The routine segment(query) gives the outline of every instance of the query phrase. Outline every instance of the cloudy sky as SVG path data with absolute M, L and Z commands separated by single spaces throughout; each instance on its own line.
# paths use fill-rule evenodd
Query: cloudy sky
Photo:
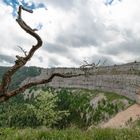
M 140 61 L 140 0 L 0 0 L 0 20 L 1 18 L 0 27 L 0 65 L 5 66 L 10 66 L 14 63 L 15 59 L 15 55 L 23 55 L 22 51 L 17 47 L 20 46 L 25 49 L 24 50 L 28 51 L 32 45 L 36 43 L 34 39 L 23 31 L 15 21 L 17 13 L 16 13 L 18 5 L 21 4 L 33 10 L 34 11 L 33 15 L 26 12 L 22 13 L 25 20 L 31 27 L 39 29 L 38 34 L 42 37 L 43 43 L 44 41 L 42 48 L 39 49 L 32 58 L 32 60 L 28 62 L 27 66 L 52 67 L 79 67 L 83 62 L 83 60 L 87 60 L 89 62 L 95 62 L 107 60 L 106 64 L 114 64 L 130 62 L 135 60 Z

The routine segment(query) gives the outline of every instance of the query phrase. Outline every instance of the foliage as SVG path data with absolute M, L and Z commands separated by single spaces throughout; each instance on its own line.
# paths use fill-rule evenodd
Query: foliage
M 126 108 L 123 102 L 121 102 L 122 99 L 126 99 L 124 97 L 117 95 L 114 94 L 116 93 L 111 93 L 105 92 L 101 94 L 108 98 L 105 99 L 107 100 L 103 99 L 97 103 L 97 107 L 93 107 L 91 104 L 91 100 L 94 100 L 95 97 L 99 95 L 100 91 L 94 90 L 88 90 L 82 89 L 84 90 L 74 89 L 61 89 L 57 91 L 57 95 L 59 99 L 57 103 L 58 103 L 58 108 L 61 110 L 68 110 L 70 114 L 70 115 L 64 118 L 63 121 L 59 122 L 59 127 L 61 128 L 70 127 L 71 125 L 75 125 L 80 128 L 86 128 L 92 125 L 97 125 L 102 122 L 102 121 L 107 120 L 112 116 L 119 112 L 118 111 L 122 110 Z M 133 102 L 129 100 L 128 99 L 129 103 L 127 106 L 133 103 Z M 117 102 L 113 102 L 116 100 L 117 100 Z
M 129 106 L 133 102 L 128 99 L 129 104 L 125 107 L 124 103 L 120 101 L 123 99 L 126 99 L 121 96 L 116 96 L 115 93 L 102 92 L 94 90 L 78 89 L 56 89 L 45 87 L 41 88 L 37 87 L 32 87 L 25 93 L 17 96 L 11 100 L 0 105 L 0 127 L 16 127 L 21 128 L 30 127 L 34 128 L 38 127 L 43 126 L 50 128 L 67 128 L 73 126 L 75 126 L 79 128 L 86 129 L 91 126 L 97 125 L 104 121 L 108 120 L 112 116 L 116 114 L 119 111 Z M 107 98 L 99 101 L 95 107 L 91 104 L 91 100 L 93 102 L 95 101 L 93 100 L 101 94 Z
M 62 116 L 66 116 L 68 115 L 67 111 L 60 111 L 57 109 L 57 105 L 56 102 L 58 101 L 58 97 L 50 92 L 51 93 L 46 92 L 42 92 L 35 100 L 33 104 L 35 108 L 34 111 L 36 115 L 37 119 L 41 125 L 47 126 L 49 127 L 53 127 L 51 126 L 58 123 L 56 122 L 60 120 L 64 117 Z
M 63 117 L 63 116 L 67 115 L 67 111 L 61 111 L 57 110 L 56 105 L 58 98 L 50 92 L 42 92 L 36 96 L 34 100 L 28 100 L 24 101 L 23 98 L 21 102 L 16 102 L 12 101 L 8 102 L 5 103 L 0 106 L 0 126 L 3 127 L 21 127 L 19 128 L 28 127 L 36 127 L 40 126 L 53 127 L 57 122 L 57 121 L 62 119 Z

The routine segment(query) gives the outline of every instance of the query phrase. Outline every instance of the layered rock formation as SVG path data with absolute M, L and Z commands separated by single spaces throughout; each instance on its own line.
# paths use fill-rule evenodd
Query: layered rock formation
M 74 88 L 79 88 L 96 89 L 115 92 L 119 94 L 127 97 L 131 99 L 136 100 L 137 98 L 137 94 L 139 90 L 140 86 L 140 63 L 138 62 L 134 62 L 132 63 L 124 64 L 124 65 L 104 66 L 96 68 L 88 68 L 83 70 L 79 68 L 58 68 L 46 69 L 42 69 L 41 75 L 33 78 L 29 78 L 25 80 L 22 84 L 32 81 L 47 78 L 52 73 L 57 72 L 65 74 L 74 74 L 85 73 L 86 71 L 86 75 L 84 76 L 75 77 L 67 79 L 56 77 L 51 81 L 53 82 L 48 83 L 47 86 L 51 86 L 57 88 L 61 87 Z

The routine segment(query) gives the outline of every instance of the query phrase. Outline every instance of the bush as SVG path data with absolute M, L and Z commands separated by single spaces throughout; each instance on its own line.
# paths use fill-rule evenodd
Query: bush
M 19 128 L 28 127 L 36 127 L 41 126 L 52 127 L 57 124 L 57 122 L 61 120 L 63 117 L 63 116 L 67 115 L 67 111 L 59 111 L 57 108 L 56 103 L 58 99 L 55 95 L 50 92 L 41 92 L 40 94 L 36 96 L 34 100 L 32 98 L 32 102 L 24 101 L 22 103 L 14 102 L 9 102 L 5 104 L 1 105 L 0 116 L 0 126 L 3 127 L 21 127 Z

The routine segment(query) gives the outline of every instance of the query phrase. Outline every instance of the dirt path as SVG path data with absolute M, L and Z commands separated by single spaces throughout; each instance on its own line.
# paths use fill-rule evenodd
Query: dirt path
M 101 126 L 101 127 L 105 128 L 108 127 L 115 128 L 124 127 L 126 124 L 130 119 L 131 117 L 133 122 L 134 121 L 137 120 L 140 116 L 140 105 L 136 104 L 133 105 L 129 107 L 129 108 L 119 113 L 114 117 L 111 119 L 106 123 Z

